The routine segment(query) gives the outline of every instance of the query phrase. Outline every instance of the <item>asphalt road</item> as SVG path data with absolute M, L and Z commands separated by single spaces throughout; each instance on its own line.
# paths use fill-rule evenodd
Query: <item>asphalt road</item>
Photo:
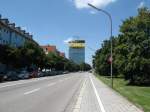
M 55 76 L 26 80 L 17 81 L 5 83 L 1 83 L 0 86 L 0 112 L 65 112 L 66 108 L 68 108 L 68 105 L 72 102 L 72 98 L 73 98 L 77 90 L 79 89 L 83 82 L 85 78 L 85 73 L 72 73 L 68 74 L 56 76 Z

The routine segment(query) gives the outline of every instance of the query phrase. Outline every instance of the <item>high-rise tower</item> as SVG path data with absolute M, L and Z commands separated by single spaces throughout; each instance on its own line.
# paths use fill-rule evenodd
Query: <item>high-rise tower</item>
M 69 44 L 69 59 L 73 61 L 78 64 L 84 63 L 85 61 L 85 40 L 72 40 L 74 41 L 70 41 Z

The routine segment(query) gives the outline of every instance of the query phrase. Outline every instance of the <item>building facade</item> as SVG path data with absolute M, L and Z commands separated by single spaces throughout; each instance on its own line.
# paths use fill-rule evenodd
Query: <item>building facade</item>
M 41 46 L 41 47 L 45 53 L 45 54 L 52 53 L 57 54 L 58 53 L 56 47 L 57 46 L 48 45 L 44 45 L 46 46 Z
M 8 19 L 2 18 L 0 14 L 0 44 L 3 45 L 9 45 L 14 47 L 18 47 L 23 46 L 26 41 L 31 41 L 37 44 L 32 38 L 32 35 L 31 35 L 24 30 L 21 29 L 21 27 L 17 27 L 16 28 L 15 23 L 10 23 Z
M 19 47 L 23 46 L 25 42 L 29 42 L 30 41 L 36 44 L 38 44 L 32 39 L 32 35 L 31 35 L 24 30 L 21 29 L 21 27 L 17 27 L 16 28 L 15 23 L 10 23 L 8 19 L 4 18 L 1 17 L 1 14 L 0 17 L 0 45 L 8 45 L 14 47 Z M 0 61 L 0 72 L 2 72 L 6 71 L 6 65 L 1 63 Z
M 63 57 L 65 57 L 65 53 L 63 52 L 59 52 L 59 55 Z
M 58 51 L 56 47 L 57 46 L 51 45 L 44 45 L 46 46 L 41 46 L 41 47 L 45 53 L 45 54 L 52 53 L 53 53 L 60 56 L 65 57 L 65 53 L 63 52 Z
M 74 41 L 70 41 L 69 44 L 69 59 L 78 64 L 84 63 L 85 61 L 85 40 L 72 40 Z

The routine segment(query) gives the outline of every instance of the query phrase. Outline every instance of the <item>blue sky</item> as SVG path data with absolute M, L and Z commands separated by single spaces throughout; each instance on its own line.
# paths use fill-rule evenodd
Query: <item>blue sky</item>
M 137 8 L 144 6 L 150 7 L 150 0 L 0 0 L 0 14 L 4 17 L 8 18 L 11 22 L 15 22 L 19 26 L 20 26 L 27 31 L 34 35 L 34 39 L 41 45 L 49 44 L 57 46 L 58 50 L 65 52 L 68 58 L 68 46 L 63 42 L 77 35 L 80 39 L 85 39 L 87 47 L 86 48 L 86 62 L 91 63 L 92 57 L 95 51 L 89 49 L 89 47 L 96 50 L 101 47 L 102 41 L 109 38 L 109 24 L 108 17 L 103 14 L 104 13 L 99 13 L 89 7 L 87 7 L 86 3 L 89 2 L 100 8 L 106 10 L 111 13 L 113 21 L 113 35 L 117 35 L 119 32 L 119 27 L 124 20 L 130 16 L 135 16 L 137 13 Z

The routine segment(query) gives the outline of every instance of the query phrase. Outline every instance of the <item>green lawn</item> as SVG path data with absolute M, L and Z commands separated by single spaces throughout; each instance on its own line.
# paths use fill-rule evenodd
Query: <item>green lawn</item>
M 150 87 L 146 87 L 132 86 L 127 86 L 127 82 L 120 78 L 114 78 L 114 90 L 115 90 L 125 97 L 130 101 L 134 103 L 136 105 L 141 108 L 143 108 L 144 112 L 150 112 Z M 97 75 L 97 77 L 105 83 L 110 86 L 111 83 L 110 78 L 102 76 Z

